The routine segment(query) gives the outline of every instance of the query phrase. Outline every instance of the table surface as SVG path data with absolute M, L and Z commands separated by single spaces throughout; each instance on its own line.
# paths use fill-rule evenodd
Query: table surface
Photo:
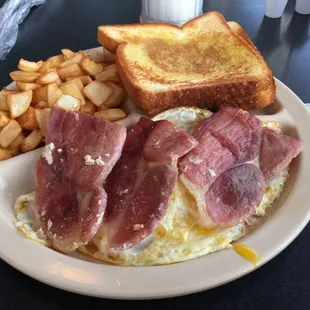
M 131 308 L 140 309 L 148 308 L 185 309 L 310 309 L 310 242 L 310 225 L 308 225 L 292 244 L 273 260 L 249 275 L 221 287 L 193 295 L 156 301 L 117 301 L 92 298 L 62 291 L 43 284 L 24 275 L 0 260 L 0 280 L 1 286 L 0 309 L 44 309 L 48 310 L 69 309 L 79 306 L 90 309 L 97 307 L 117 309 Z M 98 25 L 105 24 L 138 22 L 140 10 L 140 1 L 136 0 L 51 0 L 32 11 L 20 27 L 17 43 L 5 60 L 0 62 L 0 87 L 7 85 L 9 81 L 8 73 L 16 69 L 18 61 L 21 57 L 30 60 L 39 60 L 60 52 L 60 48 L 69 48 L 73 50 L 80 50 L 98 46 L 96 39 Z M 221 12 L 227 20 L 234 20 L 240 23 L 245 29 L 263 55 L 273 71 L 274 75 L 287 85 L 305 102 L 310 102 L 310 46 L 309 33 L 310 17 L 294 13 L 294 2 L 290 0 L 282 19 L 271 19 L 264 17 L 264 0 L 240 0 L 228 1 L 210 0 L 204 2 L 204 12 L 215 10 Z M 0 6 L 5 2 L 0 0 Z

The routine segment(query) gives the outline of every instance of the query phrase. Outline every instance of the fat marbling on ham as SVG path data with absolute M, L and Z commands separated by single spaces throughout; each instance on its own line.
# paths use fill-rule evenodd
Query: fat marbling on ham
M 196 131 L 193 136 L 198 140 L 199 145 L 186 155 L 180 162 L 180 168 L 182 172 L 181 179 L 184 184 L 196 199 L 199 213 L 199 221 L 201 225 L 208 228 L 216 227 L 228 227 L 243 221 L 256 210 L 263 196 L 265 187 L 265 182 L 277 172 L 288 166 L 292 159 L 300 153 L 303 144 L 299 141 L 266 128 L 262 129 L 262 125 L 259 119 L 246 112 L 239 109 L 223 106 L 221 110 L 205 121 Z M 255 165 L 250 161 L 261 163 Z M 259 157 L 259 161 L 252 161 Z
M 45 233 L 53 242 L 54 247 L 64 252 L 71 252 L 81 245 L 86 244 L 97 232 L 102 221 L 106 206 L 107 196 L 102 184 L 119 158 L 126 138 L 126 128 L 110 122 L 102 118 L 98 118 L 76 112 L 67 112 L 61 109 L 53 109 L 48 126 L 45 150 L 42 157 L 38 160 L 36 170 L 36 217 Z
M 185 132 L 174 126 L 170 121 L 153 121 L 142 117 L 134 127 L 128 129 L 126 140 L 121 157 L 106 181 L 105 188 L 108 195 L 107 208 L 100 232 L 104 238 L 101 242 L 102 247 L 112 250 L 131 248 L 151 234 L 166 212 L 170 198 L 178 177 L 177 160 L 199 144 L 196 140 Z

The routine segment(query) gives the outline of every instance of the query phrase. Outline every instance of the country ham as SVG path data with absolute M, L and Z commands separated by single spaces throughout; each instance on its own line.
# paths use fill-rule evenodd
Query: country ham
M 302 150 L 303 146 L 301 142 L 297 140 L 286 135 L 280 134 L 271 129 L 264 128 L 262 132 L 262 140 L 259 159 L 260 163 L 260 167 L 264 175 L 267 180 L 283 169 L 289 165 L 293 158 L 295 158 Z
M 106 213 L 100 231 L 103 238 L 102 245 L 111 250 L 131 248 L 152 233 L 166 212 L 170 198 L 178 176 L 177 160 L 188 152 L 198 144 L 196 140 L 183 131 L 178 129 L 171 123 L 167 121 L 153 121 L 142 117 L 133 128 L 128 129 L 127 138 L 123 149 L 122 156 L 107 179 L 105 186 L 108 197 Z
M 221 110 L 205 121 L 196 131 L 193 135 L 198 141 L 199 145 L 186 155 L 180 162 L 181 180 L 196 199 L 199 213 L 199 223 L 203 226 L 209 228 L 216 227 L 227 227 L 243 221 L 258 207 L 264 193 L 265 180 L 267 180 L 276 173 L 288 166 L 292 159 L 298 155 L 302 148 L 301 142 L 266 128 L 262 129 L 260 120 L 248 113 L 239 109 L 223 106 Z M 258 158 L 259 167 L 246 163 Z
M 98 232 L 106 207 L 107 196 L 102 184 L 119 158 L 126 136 L 126 129 L 120 125 L 114 124 L 101 118 L 92 117 L 85 114 L 74 112 L 66 112 L 61 109 L 53 109 L 47 131 L 45 151 L 37 163 L 36 174 L 36 217 L 45 233 L 53 242 L 54 247 L 64 252 L 71 252 L 81 245 L 85 244 Z

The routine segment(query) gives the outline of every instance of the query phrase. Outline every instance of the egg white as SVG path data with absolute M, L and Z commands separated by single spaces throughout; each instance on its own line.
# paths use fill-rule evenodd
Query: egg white
M 237 240 L 246 234 L 246 224 L 256 223 L 260 216 L 264 216 L 265 212 L 280 195 L 283 189 L 284 184 L 288 177 L 288 169 L 285 169 L 268 182 L 263 198 L 255 213 L 246 223 L 242 223 L 226 229 L 207 229 L 200 227 L 197 223 L 197 208 L 195 200 L 182 183 L 178 180 L 170 201 L 168 209 L 164 217 L 151 235 L 134 248 L 124 251 L 107 252 L 101 246 L 102 237 L 99 232 L 86 246 L 79 247 L 79 251 L 100 260 L 120 265 L 131 266 L 145 266 L 169 264 L 188 260 L 203 256 L 214 252 L 232 247 L 232 242 Z M 25 236 L 46 246 L 50 246 L 50 242 L 46 238 L 42 230 L 36 229 L 34 218 L 34 191 L 17 199 L 14 205 L 14 212 L 17 219 L 16 226 Z M 155 116 L 153 120 L 165 119 L 170 121 L 180 128 L 192 134 L 199 126 L 204 119 L 213 115 L 210 111 L 196 108 L 182 107 L 165 111 Z M 277 122 L 264 122 L 263 126 L 279 131 L 281 131 Z

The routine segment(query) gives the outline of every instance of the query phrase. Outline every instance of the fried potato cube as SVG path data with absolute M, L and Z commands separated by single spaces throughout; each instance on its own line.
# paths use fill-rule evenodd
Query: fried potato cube
M 74 83 L 75 83 L 77 87 L 78 87 L 81 92 L 84 87 L 83 83 L 82 83 L 81 79 L 77 78 L 73 78 L 73 79 L 67 81 L 67 82 L 61 84 L 64 85 L 69 84 L 73 82 Z
M 48 72 L 42 74 L 36 81 L 36 83 L 41 84 L 50 84 L 56 82 L 59 78 L 58 74 L 57 73 L 52 71 L 48 71 Z
M 25 60 L 22 58 L 21 58 L 18 65 L 18 69 L 25 72 L 37 72 L 40 68 L 43 63 L 43 61 L 42 60 L 37 62 L 33 62 Z
M 0 148 L 0 161 L 8 159 L 13 157 L 14 156 L 14 152 L 10 151 L 12 150 L 4 149 Z
M 48 72 L 51 68 L 51 66 L 50 62 L 46 61 L 44 61 L 39 70 L 40 73 L 44 73 Z
M 21 91 L 33 90 L 38 88 L 42 87 L 42 85 L 35 83 L 20 82 L 16 82 L 17 88 Z
M 64 94 L 60 96 L 60 97 L 56 102 L 54 105 L 54 107 L 62 108 L 63 109 L 67 111 L 78 111 L 80 108 L 81 104 L 81 100 L 73 96 Z
M 85 100 L 81 91 L 81 89 L 83 89 L 84 86 L 79 84 L 79 86 L 77 86 L 77 82 L 82 83 L 81 81 L 75 82 L 75 80 L 74 80 L 67 82 L 60 85 L 59 87 L 63 94 L 70 95 L 81 100 L 81 105 L 85 104 Z M 81 86 L 82 88 L 80 88 Z
M 16 120 L 10 120 L 8 124 L 1 130 L 0 135 L 0 146 L 3 148 L 7 148 L 10 144 L 17 136 L 22 130 L 21 126 L 20 126 Z
M 87 97 L 92 102 L 98 107 L 100 107 L 104 102 L 111 94 L 113 90 L 104 84 L 98 81 L 94 81 L 84 87 L 83 91 L 84 93 Z
M 119 82 L 119 77 L 116 69 L 116 65 L 114 64 L 112 64 L 106 67 L 105 67 L 103 71 L 97 74 L 96 73 L 95 79 L 102 82 L 110 81 L 115 82 Z
M 44 86 L 38 89 L 33 90 L 33 94 L 32 103 L 37 104 L 43 101 L 48 102 L 49 106 L 50 107 L 54 106 L 53 105 L 62 94 L 62 92 L 55 83 L 53 83 Z
M 0 127 L 4 127 L 5 126 L 9 123 L 10 119 L 5 113 L 0 111 Z
M 101 107 L 100 106 L 99 110 L 104 109 L 103 106 L 109 108 L 113 108 L 119 106 L 122 101 L 125 95 L 123 89 L 119 86 L 111 82 L 107 82 L 106 85 L 111 88 L 113 92 L 112 93 L 105 101 Z
M 92 49 L 85 52 L 87 56 L 89 56 L 91 60 L 97 63 L 100 62 L 104 61 L 104 57 L 103 50 L 100 50 L 100 51 L 96 49 L 97 50 L 93 49 Z
M 19 91 L 15 90 L 11 90 L 3 89 L 0 93 L 0 111 L 5 112 L 9 111 L 9 106 L 7 102 L 7 95 L 19 93 Z
M 49 61 L 50 67 L 51 68 L 58 68 L 60 64 L 64 61 L 65 61 L 64 55 L 62 54 L 58 55 L 56 55 L 48 58 L 47 61 L 48 63 Z
M 107 62 L 115 62 L 115 55 L 108 51 L 109 50 L 103 49 L 104 61 Z
M 93 113 L 97 111 L 97 108 L 91 101 L 87 100 L 85 104 L 80 107 L 80 112 L 81 112 L 92 115 Z
M 26 112 L 30 105 L 32 98 L 33 93 L 32 89 L 27 91 L 21 92 L 20 93 L 12 94 L 7 96 L 7 102 L 9 106 L 11 118 L 15 119 L 16 118 Z
M 35 113 L 37 122 L 41 132 L 44 137 L 46 136 L 47 129 L 50 116 L 51 108 L 47 108 L 43 109 L 35 109 Z
M 42 109 L 51 107 L 53 107 L 49 105 L 48 102 L 44 101 L 42 101 L 38 103 L 33 107 L 36 109 Z
M 65 60 L 67 60 L 75 56 L 75 54 L 72 50 L 68 49 L 62 49 L 61 51 L 64 56 Z
M 80 62 L 84 59 L 84 55 L 81 53 L 79 53 L 77 54 L 71 58 L 70 58 L 66 60 L 60 64 L 59 68 L 65 67 L 72 64 L 77 64 L 82 63 Z
M 39 145 L 43 138 L 43 136 L 40 130 L 36 129 L 35 129 L 27 136 L 21 144 L 20 148 L 22 152 L 26 152 L 30 151 L 34 149 Z
M 28 130 L 33 130 L 37 128 L 38 127 L 38 123 L 36 119 L 36 117 L 35 108 L 31 107 L 29 107 L 27 111 L 16 119 L 17 121 L 23 129 Z M 44 107 L 48 107 L 47 102 L 46 104 L 47 106 Z
M 93 115 L 99 117 L 103 117 L 111 121 L 117 121 L 122 119 L 126 117 L 126 116 L 125 112 L 121 109 L 107 109 L 105 110 L 99 111 L 94 113 Z
M 12 79 L 12 80 L 22 82 L 34 82 L 41 74 L 38 72 L 30 72 L 18 71 L 14 71 L 9 74 Z
M 94 61 L 87 59 L 89 58 L 84 58 L 82 62 L 81 61 L 81 66 L 85 71 L 89 75 L 94 77 L 97 74 L 103 71 L 104 68 L 103 65 L 94 62 Z
M 92 83 L 92 79 L 87 75 L 82 75 L 84 76 L 70 77 L 65 80 L 67 81 L 76 80 L 80 80 L 82 82 L 83 86 L 85 86 L 89 84 L 91 81 Z
M 83 70 L 82 69 L 79 64 L 72 64 L 65 67 L 59 68 L 58 69 L 58 74 L 61 79 L 64 80 L 69 77 L 73 77 L 80 76 L 85 74 Z
M 21 131 L 11 143 L 10 142 L 9 148 L 11 149 L 15 149 L 19 147 L 24 140 L 25 138 L 24 134 Z

